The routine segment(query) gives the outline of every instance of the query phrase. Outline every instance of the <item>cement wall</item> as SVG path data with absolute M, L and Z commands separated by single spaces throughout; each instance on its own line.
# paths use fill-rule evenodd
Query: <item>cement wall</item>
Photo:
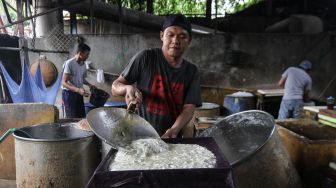
M 329 83 L 334 77 L 334 60 L 336 55 L 335 50 L 335 35 L 330 33 L 324 33 L 320 34 L 244 34 L 206 35 L 193 35 L 193 40 L 185 58 L 197 65 L 201 72 L 201 84 L 209 86 L 225 88 L 235 88 L 258 89 L 277 88 L 276 84 L 282 73 L 287 67 L 298 64 L 302 59 L 308 59 L 312 61 L 313 65 L 313 69 L 311 73 L 313 81 L 313 97 L 317 99 L 321 95 L 320 100 L 324 100 L 327 95 L 336 95 L 336 81 Z M 89 59 L 93 68 L 100 68 L 109 73 L 119 74 L 134 54 L 142 49 L 150 47 L 161 47 L 161 42 L 159 39 L 159 34 L 153 34 L 107 35 L 96 36 L 90 35 L 81 35 L 86 43 L 92 47 L 91 54 Z M 72 57 L 75 53 L 76 40 L 69 40 L 66 45 L 69 46 L 70 55 L 60 54 L 46 54 L 49 60 L 53 61 L 59 69 L 67 58 Z M 41 49 L 56 49 L 50 45 L 56 39 L 36 39 L 35 47 Z M 116 77 L 105 74 L 106 83 L 98 86 L 110 92 L 110 84 Z M 35 53 L 30 53 L 30 58 L 31 62 L 35 61 L 39 54 Z M 89 74 L 89 80 L 95 83 L 96 74 Z

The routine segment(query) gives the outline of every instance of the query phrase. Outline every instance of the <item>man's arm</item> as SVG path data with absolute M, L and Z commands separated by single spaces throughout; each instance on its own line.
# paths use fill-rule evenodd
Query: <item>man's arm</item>
M 81 88 L 78 88 L 69 82 L 70 78 L 70 74 L 64 73 L 62 79 L 62 86 L 66 88 L 71 91 L 75 92 L 79 92 L 79 89 Z
M 182 113 L 178 116 L 175 122 L 170 129 L 167 130 L 164 135 L 160 136 L 163 138 L 176 138 L 178 134 L 185 125 L 192 119 L 195 109 L 196 108 L 194 104 L 185 104 L 183 107 Z
M 112 85 L 111 92 L 113 96 L 124 96 L 126 93 L 127 88 L 129 84 L 126 79 L 125 79 L 121 76 L 120 76 L 114 81 L 113 81 Z
M 279 81 L 278 83 L 278 87 L 279 85 L 281 88 L 285 88 L 284 87 L 286 80 L 286 79 L 282 77 Z
M 140 91 L 134 86 L 129 83 L 124 77 L 120 76 L 112 83 L 112 86 L 111 91 L 113 96 L 125 96 L 125 100 L 127 105 L 131 102 L 136 103 L 136 107 L 139 108 L 142 101 L 142 95 Z
M 79 94 L 83 96 L 87 94 L 84 89 L 85 88 L 79 88 L 75 86 L 69 82 L 70 78 L 70 74 L 64 73 L 62 79 L 62 86 L 73 92 L 79 93 Z
M 305 90 L 303 96 L 304 103 L 305 102 L 309 102 L 310 101 L 309 90 Z

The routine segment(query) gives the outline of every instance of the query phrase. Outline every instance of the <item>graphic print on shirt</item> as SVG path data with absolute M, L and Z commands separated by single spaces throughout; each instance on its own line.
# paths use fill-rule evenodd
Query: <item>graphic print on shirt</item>
M 184 84 L 180 83 L 172 82 L 169 88 L 167 87 L 168 85 L 167 81 L 160 75 L 155 75 L 153 81 L 151 91 L 151 93 L 148 98 L 148 102 L 146 111 L 161 116 L 165 116 L 169 114 L 176 119 L 178 115 L 182 111 L 183 103 Z

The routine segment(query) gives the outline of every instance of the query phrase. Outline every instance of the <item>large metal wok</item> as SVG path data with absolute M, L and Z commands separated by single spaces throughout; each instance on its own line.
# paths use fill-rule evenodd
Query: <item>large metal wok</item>
M 274 118 L 269 114 L 263 111 L 255 110 L 250 110 L 237 113 L 226 117 L 221 121 L 217 123 L 213 126 L 203 131 L 198 137 L 213 137 L 219 145 L 223 151 L 231 165 L 235 165 L 241 163 L 256 152 L 262 149 L 262 148 L 267 142 L 271 137 L 275 129 Z
M 291 188 L 301 187 L 301 183 L 297 172 L 286 149 L 282 143 L 282 141 L 275 128 L 274 118 L 269 114 L 265 112 L 257 110 L 250 110 L 237 113 L 229 116 L 202 132 L 198 137 L 213 137 L 220 148 L 233 168 L 233 171 L 237 188 L 254 187 L 261 188 L 265 187 L 280 188 L 284 187 Z
M 132 113 L 125 109 L 120 108 L 100 107 L 102 108 L 97 108 L 90 111 L 87 116 L 87 119 L 90 127 L 97 136 L 117 150 L 120 147 L 125 147 L 133 141 L 138 139 L 147 138 L 161 138 L 156 131 L 147 121 L 136 114 Z

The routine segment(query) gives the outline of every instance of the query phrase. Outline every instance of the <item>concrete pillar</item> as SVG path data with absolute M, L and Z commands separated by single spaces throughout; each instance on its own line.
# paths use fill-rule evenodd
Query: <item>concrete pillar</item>
M 56 10 L 58 11 L 51 12 L 47 14 L 45 14 L 36 18 L 36 37 L 40 38 L 45 37 L 47 37 L 50 33 L 55 27 L 59 27 L 56 29 L 61 29 L 64 33 L 63 28 L 63 19 L 62 10 Z M 42 13 L 52 8 L 54 9 L 53 4 L 57 2 L 57 0 L 39 0 L 37 5 L 33 6 L 37 8 L 37 13 Z

